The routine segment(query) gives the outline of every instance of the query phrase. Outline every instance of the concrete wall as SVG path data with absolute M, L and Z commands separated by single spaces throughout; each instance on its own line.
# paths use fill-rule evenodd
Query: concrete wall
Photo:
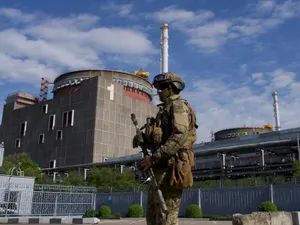
M 112 76 L 106 76 L 104 77 L 98 77 L 98 85 L 97 102 L 96 113 L 95 134 L 94 157 L 93 162 L 102 162 L 106 158 L 124 156 L 138 153 L 140 150 L 132 148 L 132 139 L 135 134 L 135 129 L 131 121 L 131 113 L 135 113 L 140 127 L 144 124 L 148 115 L 154 116 L 157 111 L 157 106 L 123 95 L 123 86 L 112 82 Z M 110 91 L 106 88 L 113 83 L 114 85 L 114 89 L 113 100 L 110 99 Z

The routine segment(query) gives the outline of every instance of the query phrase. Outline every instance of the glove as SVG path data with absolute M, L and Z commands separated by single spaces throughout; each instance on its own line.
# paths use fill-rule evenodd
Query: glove
M 133 144 L 133 148 L 137 148 L 138 147 L 142 144 L 143 144 L 143 140 L 141 140 L 139 135 L 137 134 L 136 134 L 133 139 L 132 146 Z M 144 139 L 144 135 L 142 135 L 143 137 Z
M 145 158 L 139 162 L 137 166 L 139 170 L 142 170 L 140 171 L 144 172 L 150 169 L 150 168 L 154 163 L 153 158 L 150 156 L 145 156 Z

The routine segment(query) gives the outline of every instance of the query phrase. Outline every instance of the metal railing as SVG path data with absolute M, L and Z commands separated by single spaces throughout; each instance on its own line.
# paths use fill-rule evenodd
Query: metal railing
M 14 183 L 10 184 L 10 189 L 0 183 L 0 217 L 15 216 L 73 216 L 78 215 L 82 216 L 87 210 L 95 209 L 97 188 L 92 187 L 79 187 L 55 185 L 36 185 L 32 186 L 21 183 Z

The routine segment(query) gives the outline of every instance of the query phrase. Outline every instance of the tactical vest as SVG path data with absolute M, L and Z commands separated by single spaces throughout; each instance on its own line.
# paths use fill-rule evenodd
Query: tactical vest
M 182 147 L 184 149 L 188 149 L 192 150 L 192 147 L 196 140 L 196 130 L 198 127 L 196 119 L 196 116 L 194 111 L 187 101 L 183 99 L 180 98 L 173 101 L 183 101 L 189 110 L 189 126 L 188 131 L 189 135 L 187 140 Z M 170 104 L 163 110 L 161 118 L 162 139 L 162 145 L 167 141 L 171 134 L 173 121 L 172 122 L 173 106 L 173 102 Z
M 195 160 L 194 153 L 192 147 L 196 140 L 196 130 L 198 127 L 195 112 L 185 99 L 180 98 L 175 100 L 170 104 L 168 105 L 164 109 L 162 113 L 161 121 L 162 137 L 162 145 L 167 141 L 171 134 L 173 121 L 172 122 L 173 106 L 174 101 L 183 101 L 187 107 L 189 111 L 189 118 L 188 137 L 182 147 L 179 151 L 175 156 L 168 160 L 168 165 L 170 168 L 172 174 L 170 178 L 170 186 L 174 187 L 183 188 L 189 188 L 193 186 L 193 179 L 192 170 L 195 166 Z

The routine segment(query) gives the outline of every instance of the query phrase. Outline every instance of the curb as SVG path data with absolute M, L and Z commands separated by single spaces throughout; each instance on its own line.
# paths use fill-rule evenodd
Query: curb
M 54 217 L 4 217 L 0 218 L 0 224 L 26 224 L 96 224 L 100 222 L 101 221 L 97 218 L 84 218 L 60 217 L 62 218 L 57 217 L 53 218 Z
M 183 221 L 232 221 L 232 218 L 185 218 L 179 217 L 178 220 Z M 131 218 L 126 217 L 122 218 L 122 217 L 118 219 L 101 219 L 104 220 L 123 220 L 134 221 L 138 220 L 145 219 L 145 217 L 129 217 Z

